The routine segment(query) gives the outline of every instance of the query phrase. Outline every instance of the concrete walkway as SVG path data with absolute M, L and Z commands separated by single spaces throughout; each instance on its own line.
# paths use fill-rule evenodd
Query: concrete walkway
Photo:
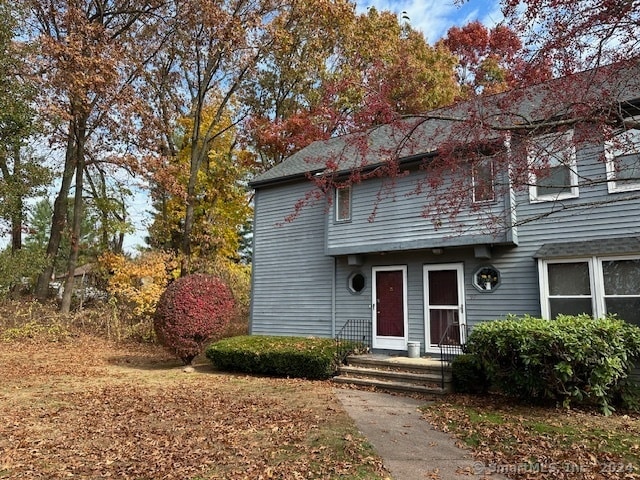
M 396 480 L 423 480 L 427 479 L 454 480 L 490 478 L 495 480 L 507 478 L 502 475 L 494 474 L 485 477 L 486 470 L 484 465 L 473 460 L 469 451 L 456 446 L 454 437 L 436 430 L 422 417 L 418 408 L 426 403 L 412 398 L 375 392 L 336 388 L 334 392 L 351 418 L 353 418 L 358 428 L 373 446 L 383 460 L 385 466 Z

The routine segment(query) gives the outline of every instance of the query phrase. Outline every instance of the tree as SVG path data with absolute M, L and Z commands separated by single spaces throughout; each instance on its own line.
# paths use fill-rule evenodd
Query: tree
M 189 118 L 193 125 L 186 143 L 189 148 L 189 167 L 184 200 L 186 205 L 182 237 L 182 275 L 189 274 L 193 241 L 192 234 L 196 214 L 198 177 L 209 154 L 209 147 L 216 138 L 225 133 L 224 124 L 225 115 L 231 112 L 234 123 L 243 117 L 243 111 L 234 111 L 237 94 L 247 80 L 255 71 L 258 64 L 270 47 L 273 33 L 271 25 L 278 8 L 285 10 L 291 6 L 270 0 L 243 0 L 213 1 L 195 0 L 188 2 L 175 2 L 171 7 L 175 13 L 170 26 L 172 37 L 151 69 L 152 89 L 149 93 L 165 126 L 162 150 L 165 157 L 176 155 L 178 151 L 172 136 L 178 118 Z
M 454 58 L 445 48 L 429 46 L 423 35 L 398 19 L 395 14 L 370 8 L 367 13 L 356 15 L 353 9 L 336 2 L 335 9 L 320 10 L 320 14 L 302 15 L 300 21 L 292 26 L 293 31 L 289 36 L 295 40 L 273 49 L 284 54 L 272 54 L 267 65 L 260 72 L 264 81 L 258 83 L 256 98 L 262 108 L 256 109 L 250 124 L 253 143 L 257 147 L 263 168 L 272 166 L 313 141 L 360 130 L 391 121 L 402 115 L 419 112 L 450 103 L 459 92 L 453 77 Z M 325 34 L 324 23 L 335 25 L 329 29 L 335 36 Z M 314 2 L 308 1 L 307 8 L 319 9 Z M 303 20 L 311 18 L 314 23 L 308 24 Z
M 101 238 L 100 231 L 101 214 L 90 200 L 85 199 L 84 212 L 78 241 L 79 247 L 78 261 L 79 265 L 95 261 L 102 252 Z M 51 227 L 51 219 L 53 215 L 53 208 L 50 200 L 46 198 L 35 204 L 26 221 L 27 233 L 25 240 L 25 249 L 35 253 L 45 254 Z M 70 236 L 67 232 L 63 232 L 58 254 L 53 265 L 53 273 L 59 275 L 66 271 L 71 251 Z M 65 221 L 66 226 L 72 224 L 69 220 L 73 215 L 73 208 L 69 205 Z
M 19 31 L 23 21 L 20 10 L 14 2 L 0 1 L 0 200 L 0 218 L 10 223 L 11 241 L 11 249 L 14 253 L 22 247 L 22 238 L 23 222 L 26 209 L 25 200 L 42 193 L 43 188 L 50 180 L 49 171 L 26 145 L 29 138 L 36 132 L 35 119 L 36 113 L 32 106 L 35 93 L 34 87 L 28 79 L 27 52 L 25 46 L 16 40 Z
M 474 21 L 462 27 L 452 26 L 440 43 L 456 55 L 459 61 L 457 68 L 458 82 L 462 88 L 462 97 L 466 98 L 471 95 L 496 93 L 519 86 L 551 79 L 551 71 L 546 64 L 544 69 L 531 71 L 527 69 L 526 55 L 521 40 L 515 32 L 508 26 L 499 24 L 490 29 L 484 26 L 478 21 Z
M 208 156 L 201 166 L 194 190 L 194 218 L 191 234 L 193 246 L 192 255 L 199 259 L 220 257 L 238 259 L 242 229 L 252 214 L 245 185 L 251 156 L 236 148 L 235 140 L 236 134 L 229 115 L 225 115 L 218 128 L 222 131 L 213 135 L 208 147 Z M 184 141 L 177 155 L 171 159 L 166 167 L 156 173 L 155 187 L 153 193 L 156 210 L 154 221 L 149 230 L 151 247 L 179 253 L 183 242 L 183 223 L 186 212 L 185 202 L 191 154 L 191 144 L 186 140 L 192 137 L 193 121 L 189 118 L 184 118 L 181 125 Z M 216 107 L 207 107 L 203 113 L 204 124 L 208 125 Z M 170 190 L 163 187 L 171 184 Z
M 69 193 L 74 184 L 73 216 L 71 227 L 71 250 L 67 271 L 73 272 L 77 263 L 83 203 L 85 169 L 93 162 L 110 162 L 130 166 L 135 165 L 135 153 L 139 154 L 144 145 L 144 137 L 140 136 L 137 143 L 130 141 L 144 124 L 146 106 L 134 93 L 134 85 L 144 72 L 143 63 L 152 57 L 162 39 L 163 29 L 158 27 L 158 22 L 163 22 L 162 2 L 141 2 L 120 0 L 91 2 L 80 1 L 54 2 L 47 0 L 29 0 L 24 3 L 29 10 L 30 30 L 23 32 L 39 48 L 33 62 L 39 70 L 40 103 L 43 107 L 41 112 L 49 127 L 48 137 L 66 153 L 61 175 L 60 189 L 54 204 L 51 232 L 46 252 L 52 264 L 57 255 L 65 223 Z M 52 266 L 39 277 L 36 295 L 45 299 Z M 72 274 L 70 274 L 61 307 L 64 312 L 70 308 Z
M 640 6 L 637 1 L 571 0 L 525 0 L 518 2 L 511 0 L 502 0 L 502 8 L 508 22 L 514 30 L 520 32 L 531 55 L 531 64 L 534 66 L 551 61 L 558 74 L 565 74 L 636 58 L 640 53 L 638 30 L 640 26 Z

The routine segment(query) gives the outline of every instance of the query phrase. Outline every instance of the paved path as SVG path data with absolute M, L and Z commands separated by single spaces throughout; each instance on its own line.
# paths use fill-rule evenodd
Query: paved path
M 362 433 L 374 447 L 395 480 L 466 480 L 488 478 L 481 474 L 484 470 L 483 465 L 473 460 L 469 451 L 456 446 L 453 436 L 434 430 L 427 421 L 422 419 L 418 408 L 426 402 L 411 398 L 375 392 L 335 388 L 334 393 Z M 490 478 L 495 480 L 507 478 L 494 473 Z

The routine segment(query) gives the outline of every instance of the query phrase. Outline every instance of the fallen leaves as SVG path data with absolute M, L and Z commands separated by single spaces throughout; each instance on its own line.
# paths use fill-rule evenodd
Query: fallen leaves
M 1 478 L 29 479 L 98 478 L 138 479 L 326 479 L 364 474 L 368 478 L 384 478 L 381 460 L 372 454 L 346 414 L 337 406 L 327 383 L 219 374 L 206 364 L 196 365 L 195 372 L 187 375 L 159 349 L 137 346 L 118 346 L 96 338 L 82 335 L 63 344 L 4 344 L 0 356 L 0 467 Z
M 465 446 L 472 449 L 477 466 L 476 473 L 502 473 L 513 479 L 568 479 L 585 480 L 640 479 L 640 458 L 637 453 L 637 446 L 640 441 L 640 422 L 635 418 L 625 415 L 605 417 L 596 412 L 525 406 L 519 406 L 502 397 L 488 396 L 479 397 L 454 395 L 445 402 L 438 402 L 424 410 L 425 418 L 436 427 L 456 435 Z

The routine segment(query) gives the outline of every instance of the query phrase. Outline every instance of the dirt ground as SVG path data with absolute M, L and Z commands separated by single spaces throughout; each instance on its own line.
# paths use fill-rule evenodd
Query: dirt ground
M 185 373 L 181 365 L 158 348 L 136 344 L 118 345 L 93 336 L 79 334 L 56 342 L 26 340 L 0 343 L 0 478 L 22 479 L 103 478 L 132 479 L 266 479 L 385 478 L 384 468 L 335 399 L 328 383 L 231 375 L 215 371 L 206 361 L 196 362 L 195 373 Z

